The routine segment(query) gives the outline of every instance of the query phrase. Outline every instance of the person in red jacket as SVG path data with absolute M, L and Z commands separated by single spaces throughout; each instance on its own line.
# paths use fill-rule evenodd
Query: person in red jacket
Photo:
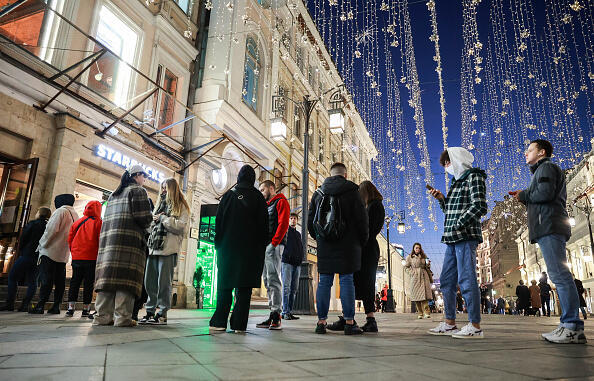
M 69 289 L 67 317 L 73 316 L 81 284 L 84 280 L 83 302 L 84 304 L 82 315 L 88 317 L 93 293 L 95 277 L 95 269 L 99 245 L 99 237 L 102 225 L 101 212 L 102 206 L 99 201 L 91 201 L 86 204 L 83 216 L 74 223 L 71 228 L 68 237 L 68 242 L 72 257 L 72 276 Z
M 267 328 L 273 330 L 278 330 L 282 329 L 281 324 L 282 300 L 281 261 L 284 248 L 287 241 L 286 235 L 289 227 L 290 206 L 285 196 L 281 193 L 276 193 L 275 185 L 271 180 L 266 180 L 261 183 L 259 188 L 267 202 L 269 219 L 269 226 L 268 245 L 266 249 L 263 276 L 264 285 L 267 289 L 269 304 L 271 311 L 269 318 L 261 323 L 257 324 L 257 328 Z

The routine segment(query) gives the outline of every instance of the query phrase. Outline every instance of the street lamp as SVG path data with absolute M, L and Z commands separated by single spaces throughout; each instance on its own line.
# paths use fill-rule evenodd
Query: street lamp
M 590 251 L 591 255 L 594 255 L 594 240 L 591 223 L 590 216 L 592 212 L 592 201 L 587 191 L 592 189 L 591 187 L 574 199 L 573 203 L 576 208 L 585 214 L 587 221 L 589 230 L 590 246 Z M 578 203 L 581 199 L 585 199 L 585 204 L 582 206 L 578 205 Z M 575 226 L 575 217 L 573 226 Z M 571 223 L 571 217 L 570 219 L 570 225 Z
M 271 137 L 273 140 L 280 141 L 286 140 L 287 136 L 287 127 L 282 117 L 278 117 L 271 120 Z
M 344 119 L 344 113 L 342 109 L 333 109 L 329 111 L 329 129 L 331 133 L 336 135 L 344 133 L 345 120 Z
M 398 233 L 400 234 L 404 234 L 406 229 L 406 226 L 404 222 L 399 222 L 397 226 Z

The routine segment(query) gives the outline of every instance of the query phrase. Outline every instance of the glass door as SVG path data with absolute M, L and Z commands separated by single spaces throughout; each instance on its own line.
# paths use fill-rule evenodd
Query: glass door
M 26 161 L 10 161 L 0 160 L 0 255 L 0 273 L 4 274 L 8 272 L 14 260 L 17 249 L 18 238 L 22 228 L 29 219 L 31 195 L 38 163 L 38 159 L 31 159 Z

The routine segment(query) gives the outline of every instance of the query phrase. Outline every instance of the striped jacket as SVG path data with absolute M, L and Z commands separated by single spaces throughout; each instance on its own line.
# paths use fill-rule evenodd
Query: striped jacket
M 441 209 L 445 212 L 444 232 L 441 242 L 448 244 L 453 244 L 465 241 L 475 241 L 482 242 L 482 234 L 480 221 L 482 216 L 487 215 L 486 188 L 485 180 L 487 174 L 482 170 L 478 168 L 466 170 L 459 179 L 454 180 L 445 199 L 439 201 Z

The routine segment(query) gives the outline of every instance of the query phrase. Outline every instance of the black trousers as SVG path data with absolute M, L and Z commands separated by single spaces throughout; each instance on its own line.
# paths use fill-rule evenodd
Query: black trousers
M 90 304 L 92 300 L 94 286 L 96 261 L 90 260 L 72 260 L 72 267 L 73 272 L 70 284 L 68 298 L 68 302 L 77 302 L 81 284 L 84 282 L 83 299 L 83 304 Z
M 57 262 L 44 255 L 41 259 L 39 266 L 40 297 L 39 301 L 39 305 L 43 306 L 48 300 L 53 287 L 55 286 L 54 295 L 54 305 L 58 307 L 62 302 L 65 290 L 66 268 L 66 263 Z
M 24 300 L 23 301 L 23 305 L 28 305 L 31 301 L 36 291 L 37 286 L 37 282 L 36 278 L 37 274 L 37 267 L 35 259 L 27 257 L 19 257 L 17 259 L 12 267 L 8 277 L 8 291 L 7 304 L 13 307 L 18 289 L 17 286 L 18 281 L 24 279 L 27 286 L 27 292 Z
M 366 314 L 375 312 L 375 287 L 378 262 L 378 258 L 374 256 L 362 257 L 361 263 L 361 267 L 359 271 L 354 273 L 354 282 L 356 298 L 358 300 L 362 300 Z
M 249 316 L 249 312 L 252 288 L 235 288 L 235 305 L 230 320 L 230 328 L 233 330 L 246 330 Z M 215 312 L 210 321 L 210 326 L 215 327 L 227 327 L 227 322 L 233 299 L 232 289 L 224 289 L 218 286 L 217 293 L 217 304 Z
M 550 298 L 548 298 L 541 296 L 542 312 L 543 316 L 550 316 Z M 545 312 L 546 309 L 546 314 Z

